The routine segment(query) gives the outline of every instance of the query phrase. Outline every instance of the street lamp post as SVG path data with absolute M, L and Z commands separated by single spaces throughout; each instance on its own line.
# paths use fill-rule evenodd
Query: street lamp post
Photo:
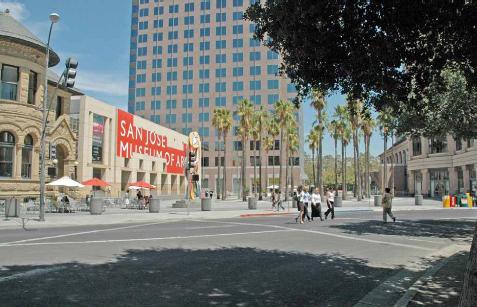
M 40 213 L 39 217 L 40 221 L 45 221 L 45 139 L 47 116 L 48 94 L 48 78 L 47 76 L 49 64 L 50 42 L 53 25 L 59 21 L 60 17 L 57 13 L 52 13 L 48 16 L 51 22 L 48 37 L 46 48 L 46 54 L 44 79 L 44 92 L 42 114 L 41 134 L 40 147 Z

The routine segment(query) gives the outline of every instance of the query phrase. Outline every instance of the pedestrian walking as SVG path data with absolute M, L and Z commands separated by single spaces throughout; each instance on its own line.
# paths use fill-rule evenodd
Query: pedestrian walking
M 286 210 L 285 209 L 283 205 L 283 203 L 281 199 L 281 194 L 280 190 L 276 189 L 275 195 L 276 199 L 276 203 L 277 211 L 280 211 L 280 207 L 282 210 Z
M 385 188 L 385 192 L 383 195 L 382 199 L 383 215 L 383 222 L 386 223 L 387 221 L 387 215 L 388 215 L 392 218 L 393 222 L 397 221 L 392 212 L 392 202 L 393 196 L 391 193 L 390 188 Z
M 314 189 L 312 194 L 311 197 L 312 215 L 311 219 L 314 220 L 315 217 L 319 217 L 322 222 L 323 220 L 321 206 L 321 196 L 317 187 L 316 189 Z
M 297 208 L 299 212 L 298 216 L 295 219 L 295 220 L 298 224 L 298 220 L 300 220 L 300 224 L 303 224 L 304 205 L 304 194 L 305 194 L 302 186 L 299 186 L 297 190 L 297 196 L 296 194 L 297 200 Z
M 303 221 L 305 216 L 306 217 L 308 222 L 312 221 L 311 220 L 308 209 L 311 203 L 311 196 L 309 192 L 307 187 L 305 187 L 304 192 L 304 201 L 303 218 L 302 217 Z
M 326 196 L 326 200 L 328 209 L 327 210 L 325 213 L 325 218 L 326 220 L 328 216 L 331 212 L 331 219 L 334 219 L 335 215 L 334 208 L 334 194 L 332 190 L 331 189 L 327 189 Z

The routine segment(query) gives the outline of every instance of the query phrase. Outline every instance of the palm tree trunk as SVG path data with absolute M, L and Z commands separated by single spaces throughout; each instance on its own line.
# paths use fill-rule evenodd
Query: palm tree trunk
M 383 153 L 384 161 L 383 179 L 382 181 L 383 183 L 381 189 L 381 193 L 384 194 L 384 189 L 386 188 L 387 184 L 387 161 L 386 157 L 387 145 L 387 135 L 385 132 L 384 137 L 384 155 Z
M 294 159 L 293 157 L 290 169 L 291 177 L 290 181 L 291 183 L 291 191 L 293 191 L 294 187 L 293 169 L 294 163 L 293 164 L 294 160 Z
M 254 164 L 254 181 L 253 185 L 254 189 L 254 197 L 257 198 L 257 190 L 256 169 L 256 157 L 257 159 L 256 152 L 256 140 L 253 140 L 254 144 L 254 152 L 253 150 L 254 156 L 254 160 L 253 158 Z
M 352 132 L 353 138 L 353 162 L 354 176 L 353 195 L 356 199 L 357 195 L 357 176 L 358 176 L 357 172 L 357 168 L 356 151 L 356 146 L 355 131 Z
M 287 141 L 287 146 L 285 149 L 286 153 L 286 157 L 285 174 L 285 201 L 288 201 L 288 185 L 289 165 L 290 159 L 289 154 L 288 143 Z
M 369 176 L 370 178 L 369 164 L 370 160 L 369 151 L 369 142 L 370 136 L 365 134 L 365 178 L 364 178 L 366 193 L 366 195 L 369 199 L 370 195 L 370 183 Z
M 245 175 L 246 165 L 246 137 L 244 136 L 242 136 L 242 199 L 245 203 L 247 201 L 246 180 Z
M 334 163 L 335 181 L 335 187 L 334 187 L 337 191 L 338 187 L 338 175 L 337 158 L 337 138 L 334 138 L 334 142 L 335 156 Z
M 356 176 L 357 180 L 357 200 L 360 201 L 362 200 L 362 196 L 361 177 L 361 168 L 360 164 L 359 145 L 359 138 L 358 131 L 357 129 L 355 133 L 356 143 L 356 147 L 355 145 L 356 152 L 356 156 L 357 172 L 355 176 Z
M 224 147 L 224 159 L 223 172 L 223 176 L 222 195 L 222 200 L 225 200 L 227 196 L 227 191 L 226 169 L 227 162 L 226 161 L 226 147 L 227 149 L 226 142 L 226 134 L 224 131 L 223 135 Z
M 342 177 L 342 199 L 345 200 L 347 199 L 346 182 L 346 158 L 344 141 L 343 140 L 341 145 L 342 153 L 342 171 L 341 169 Z
M 316 187 L 316 182 L 315 165 L 315 150 L 316 149 L 312 148 L 312 167 L 313 179 L 313 183 Z
M 318 157 L 319 163 L 319 169 L 318 167 L 319 174 L 318 178 L 319 182 L 318 181 L 320 191 L 320 195 L 323 200 L 324 195 L 323 190 L 323 153 L 322 149 L 323 141 L 323 136 L 324 135 L 320 134 L 319 145 L 319 159 Z
M 265 190 L 268 185 L 269 180 L 268 171 L 268 160 L 269 152 L 266 152 L 267 159 L 266 160 L 267 163 L 265 167 L 265 182 L 266 180 L 265 188 Z
M 394 196 L 395 190 L 395 163 L 398 161 L 395 161 L 394 152 L 394 134 L 395 133 L 391 132 L 391 137 L 392 145 L 391 143 L 392 155 L 391 166 L 392 170 L 391 185 L 391 190 Z
M 280 133 L 280 154 L 279 173 L 279 187 L 281 192 L 283 192 L 283 182 L 282 178 L 283 162 L 283 157 L 285 153 L 284 150 L 284 127 L 282 127 Z
M 220 199 L 220 179 L 220 169 L 221 165 L 220 148 L 216 148 L 217 152 L 218 161 L 217 166 L 218 169 L 217 174 L 217 178 L 216 182 L 217 186 L 216 189 L 217 199 Z M 219 141 L 220 139 L 221 134 L 219 132 L 218 137 Z M 217 144 L 219 144 L 218 142 Z
M 263 142 L 261 134 L 260 135 L 260 139 L 259 158 L 259 200 L 261 200 L 263 199 L 262 194 L 263 189 L 262 172 L 262 158 L 263 148 L 262 150 L 263 145 L 262 142 Z

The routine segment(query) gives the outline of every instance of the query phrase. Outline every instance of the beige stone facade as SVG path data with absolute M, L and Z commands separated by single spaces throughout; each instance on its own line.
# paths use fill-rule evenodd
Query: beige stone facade
M 418 137 L 402 139 L 380 156 L 382 165 L 386 158 L 388 162 L 388 169 L 386 183 L 390 184 L 393 174 L 392 165 L 395 164 L 394 173 L 395 186 L 397 191 L 410 194 L 421 194 L 428 197 L 438 198 L 450 193 L 454 194 L 466 192 L 476 193 L 477 185 L 476 171 L 477 167 L 477 145 L 474 140 L 456 140 L 449 135 L 444 138 L 432 138 Z
M 45 72 L 45 51 L 38 47 L 18 39 L 13 39 L 0 33 L 0 67 L 2 71 L 0 85 L 0 198 L 11 197 L 25 198 L 39 196 L 39 158 Z M 73 174 L 76 157 L 76 138 L 70 127 L 70 120 L 68 112 L 71 94 L 79 92 L 67 90 L 62 87 L 55 91 L 56 83 L 51 75 L 48 82 L 51 105 L 46 133 L 47 155 L 46 165 L 50 168 L 55 168 L 58 176 Z M 56 160 L 48 154 L 50 146 L 56 147 Z M 12 18 L 1 12 L 0 18 Z M 47 182 L 54 177 L 47 176 Z M 57 165 L 52 163 L 57 160 Z

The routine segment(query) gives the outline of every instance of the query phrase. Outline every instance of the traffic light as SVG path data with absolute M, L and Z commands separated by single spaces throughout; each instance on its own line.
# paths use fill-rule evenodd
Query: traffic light
M 191 151 L 189 153 L 189 159 L 188 168 L 190 169 L 195 167 L 196 165 L 196 153 Z
M 66 68 L 64 85 L 69 88 L 73 88 L 74 87 L 76 74 L 77 72 L 78 62 L 76 59 L 72 58 L 68 58 L 65 64 Z

